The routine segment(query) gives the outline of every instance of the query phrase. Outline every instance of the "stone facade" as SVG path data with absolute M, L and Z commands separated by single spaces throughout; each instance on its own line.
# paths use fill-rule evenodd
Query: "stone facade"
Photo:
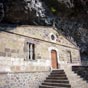
M 4 31 L 0 31 L 0 57 L 0 65 L 2 68 L 1 72 L 2 71 L 4 71 L 9 72 L 7 71 L 14 72 L 20 72 L 40 71 L 47 71 L 51 69 L 52 69 L 51 64 L 51 50 L 53 49 L 57 51 L 57 59 L 59 64 L 59 68 L 61 68 L 61 64 L 64 63 L 70 63 L 69 56 L 69 52 L 71 53 L 71 57 L 73 65 L 74 63 L 80 64 L 80 59 L 79 48 L 73 44 L 68 40 L 61 34 L 56 31 L 56 30 L 51 27 L 29 26 L 19 26 L 15 27 L 0 27 L 1 30 L 5 30 Z M 29 46 L 28 43 L 32 43 L 35 44 L 35 60 L 29 60 L 29 49 L 28 51 Z M 51 38 L 52 34 L 54 39 Z

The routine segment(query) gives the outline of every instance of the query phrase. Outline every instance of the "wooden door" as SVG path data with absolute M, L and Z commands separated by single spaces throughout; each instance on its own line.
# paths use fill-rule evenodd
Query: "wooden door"
M 51 53 L 51 61 L 52 67 L 53 69 L 57 69 L 58 67 L 57 57 L 57 53 L 56 50 L 52 50 Z

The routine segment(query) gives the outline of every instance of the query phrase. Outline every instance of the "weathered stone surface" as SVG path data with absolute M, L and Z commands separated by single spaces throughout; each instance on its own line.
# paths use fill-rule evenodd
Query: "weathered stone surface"
M 5 58 L 6 54 L 5 52 L 4 52 L 0 52 L 0 56 L 4 56 Z
M 9 52 L 11 50 L 9 48 L 5 48 L 5 52 Z
M 49 72 L 41 72 L 37 73 L 39 72 L 35 72 L 33 73 L 9 73 L 1 74 L 0 72 L 0 88 L 39 88 L 39 86 L 41 83 L 46 77 L 47 75 L 48 77 Z

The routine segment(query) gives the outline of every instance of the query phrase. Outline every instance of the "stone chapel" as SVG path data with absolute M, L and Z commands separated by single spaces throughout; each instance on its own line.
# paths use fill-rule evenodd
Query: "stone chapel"
M 73 65 L 80 65 L 80 55 L 79 48 L 77 46 L 67 39 L 60 33 L 56 29 L 52 27 L 36 26 L 20 25 L 22 26 L 10 26 L 0 27 L 0 62 L 0 67 L 1 67 L 0 71 L 7 72 L 31 72 L 35 71 L 36 72 L 41 71 L 45 71 L 57 69 L 64 69 L 64 65 L 65 67 L 67 64 L 72 66 Z

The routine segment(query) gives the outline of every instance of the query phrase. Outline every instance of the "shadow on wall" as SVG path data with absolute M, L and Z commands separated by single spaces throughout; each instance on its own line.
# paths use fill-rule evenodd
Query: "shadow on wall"
M 13 30 L 18 26 L 18 24 L 6 24 L 0 23 L 0 32 L 4 31 Z M 19 26 L 20 26 L 21 25 L 19 25 Z

